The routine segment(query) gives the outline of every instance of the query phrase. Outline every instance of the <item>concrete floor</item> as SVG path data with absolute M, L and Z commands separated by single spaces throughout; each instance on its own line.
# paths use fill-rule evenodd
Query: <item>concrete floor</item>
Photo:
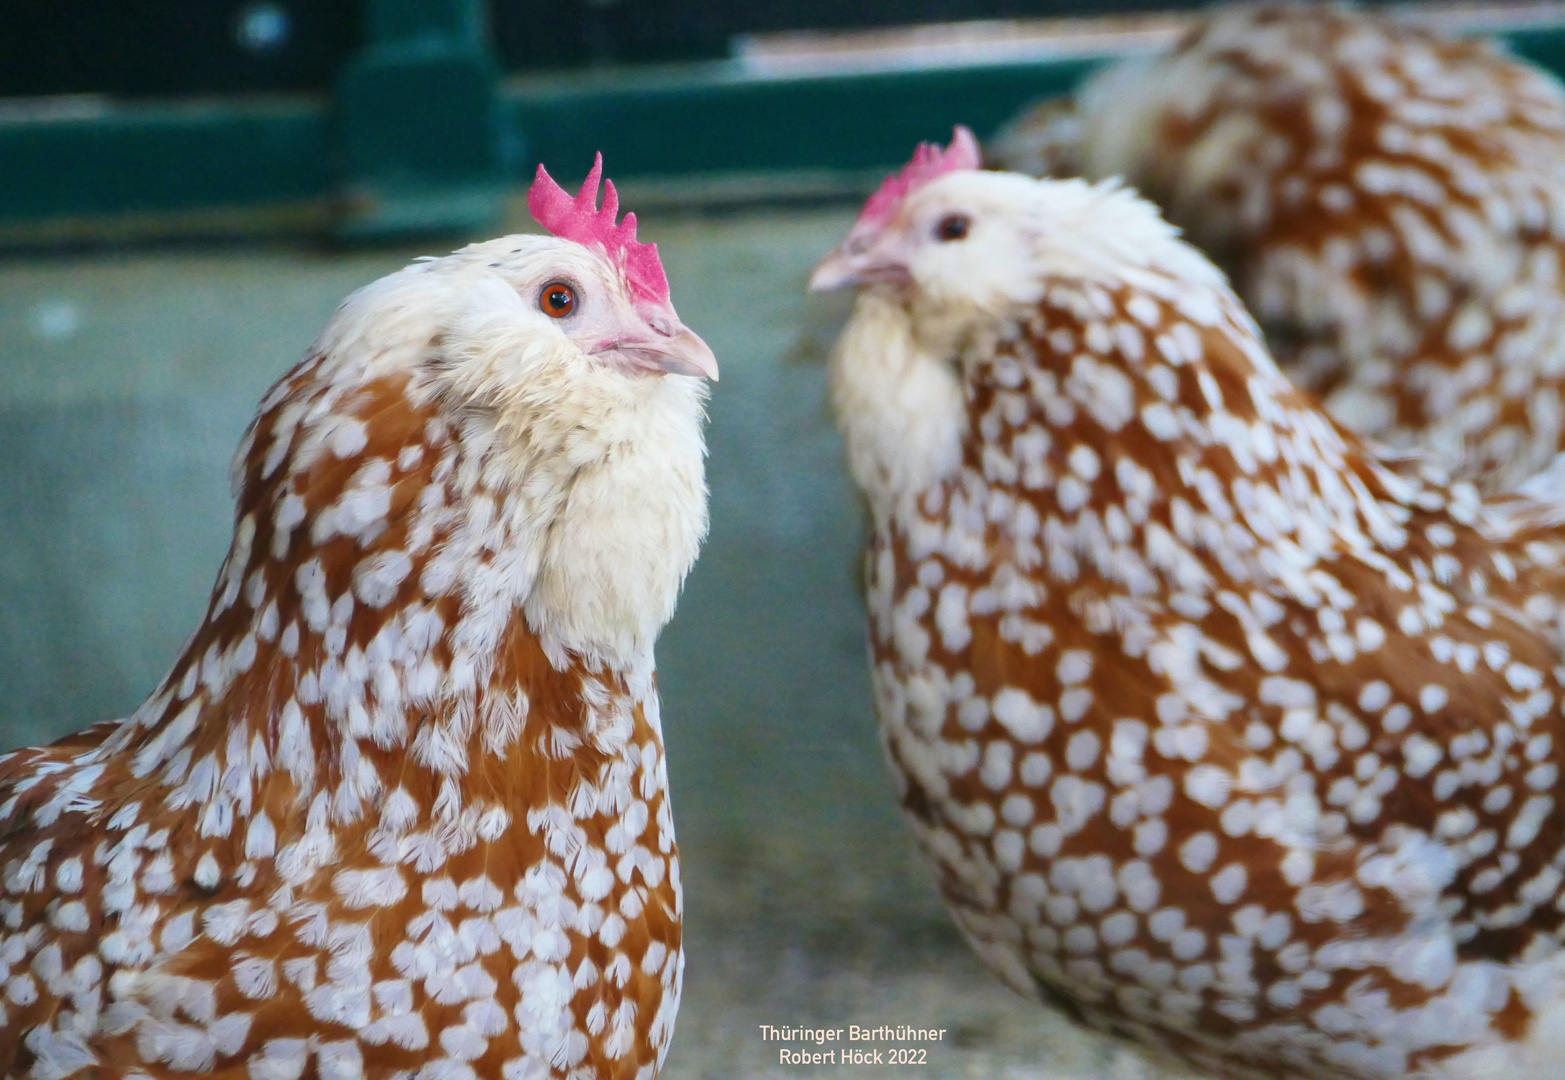
M 825 1075 L 834 1068 L 778 1065 L 778 1043 L 762 1041 L 758 1027 L 901 1024 L 949 1029 L 916 1075 L 933 1078 L 1129 1080 L 1154 1075 L 1139 1059 L 1008 993 L 979 967 L 957 937 L 898 818 L 874 735 L 856 584 L 861 522 L 824 397 L 824 354 L 845 305 L 803 293 L 808 267 L 846 231 L 848 210 L 773 210 L 710 218 L 652 214 L 640 232 L 660 245 L 681 316 L 715 348 L 724 373 L 710 406 L 712 536 L 658 650 L 666 729 L 688 900 L 686 997 L 666 1074 L 672 1080 Z M 133 708 L 159 678 L 198 619 L 229 536 L 228 460 L 261 392 L 297 358 L 345 294 L 428 249 L 329 254 L 281 246 L 124 252 L 0 259 L 0 745 L 35 743 Z

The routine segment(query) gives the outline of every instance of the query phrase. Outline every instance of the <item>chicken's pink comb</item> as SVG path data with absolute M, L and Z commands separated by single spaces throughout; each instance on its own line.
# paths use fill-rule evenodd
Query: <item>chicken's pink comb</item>
M 669 285 L 655 245 L 639 243 L 635 240 L 636 220 L 634 213 L 627 213 L 621 223 L 615 224 L 619 203 L 613 181 L 606 181 L 602 210 L 597 209 L 597 197 L 603 162 L 600 152 L 578 195 L 573 198 L 560 187 L 540 164 L 528 196 L 528 208 L 533 217 L 555 236 L 586 245 L 599 244 L 611 258 L 620 262 L 634 294 L 645 299 L 668 302 Z
M 937 143 L 925 142 L 918 146 L 912 159 L 899 173 L 888 177 L 866 203 L 859 217 L 859 222 L 877 222 L 889 219 L 899 204 L 914 191 L 946 173 L 962 170 L 973 170 L 981 168 L 981 155 L 978 142 L 969 128 L 956 124 L 950 146 L 942 149 Z

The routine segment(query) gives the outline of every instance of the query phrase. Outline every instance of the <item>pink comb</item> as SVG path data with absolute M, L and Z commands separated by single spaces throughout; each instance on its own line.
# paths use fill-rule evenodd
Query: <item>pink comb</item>
M 620 224 L 615 223 L 619 202 L 612 180 L 606 182 L 602 210 L 597 209 L 597 194 L 602 171 L 602 156 L 600 152 L 578 195 L 573 198 L 554 181 L 540 163 L 528 197 L 528 208 L 533 217 L 553 235 L 585 245 L 599 244 L 610 257 L 619 261 L 635 295 L 643 299 L 666 302 L 670 299 L 668 282 L 655 245 L 635 242 L 636 220 L 634 213 L 627 213 Z
M 962 170 L 974 170 L 981 167 L 981 156 L 978 143 L 971 130 L 962 125 L 956 125 L 949 148 L 942 149 L 937 143 L 924 142 L 918 146 L 912 159 L 898 174 L 888 177 L 866 203 L 859 217 L 859 222 L 879 222 L 889 219 L 898 205 L 914 191 L 946 173 Z

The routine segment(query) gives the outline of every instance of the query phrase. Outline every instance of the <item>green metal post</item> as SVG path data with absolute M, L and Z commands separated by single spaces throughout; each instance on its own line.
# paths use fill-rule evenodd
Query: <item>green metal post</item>
M 430 231 L 484 231 L 494 226 L 502 214 L 510 164 L 520 155 L 503 125 L 498 94 L 499 67 L 489 45 L 483 0 L 366 0 L 366 45 L 347 62 L 337 85 L 337 109 L 342 175 L 337 233 L 351 239 Z

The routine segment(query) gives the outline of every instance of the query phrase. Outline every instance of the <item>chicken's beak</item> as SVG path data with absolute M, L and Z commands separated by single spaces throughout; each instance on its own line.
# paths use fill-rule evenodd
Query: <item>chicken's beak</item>
M 850 285 L 859 283 L 860 279 L 854 258 L 842 248 L 838 248 L 826 256 L 814 269 L 809 280 L 809 288 L 811 292 L 828 291 Z
M 704 341 L 681 322 L 671 306 L 664 302 L 642 301 L 635 304 L 635 317 L 627 321 L 623 334 L 598 346 L 595 351 L 601 355 L 611 353 L 622 362 L 649 374 L 671 374 L 718 380 L 718 367 L 714 354 Z
M 656 334 L 647 339 L 621 343 L 617 349 L 664 373 L 706 378 L 716 382 L 719 378 L 718 365 L 712 350 L 697 334 L 679 324 L 671 335 Z
M 827 291 L 843 287 L 885 282 L 906 283 L 911 279 L 903 252 L 897 250 L 894 238 L 882 236 L 868 242 L 850 235 L 849 240 L 824 258 L 813 270 L 809 283 L 810 291 Z

